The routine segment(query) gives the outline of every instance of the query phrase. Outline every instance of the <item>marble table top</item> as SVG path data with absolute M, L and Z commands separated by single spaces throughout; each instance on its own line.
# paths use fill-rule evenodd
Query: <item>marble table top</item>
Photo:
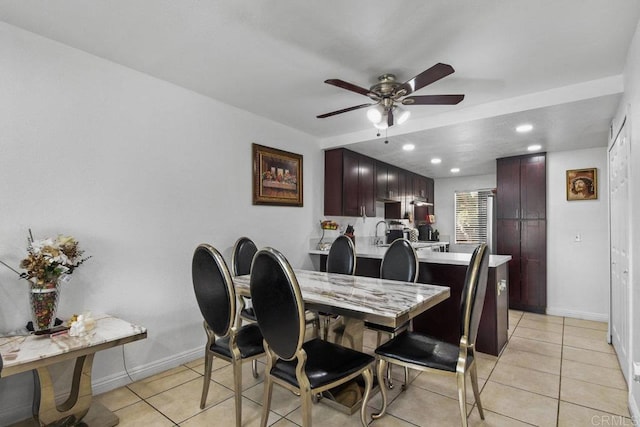
M 0 377 L 4 377 L 84 355 L 108 348 L 145 338 L 147 334 L 146 328 L 125 321 L 108 315 L 93 315 L 96 322 L 96 327 L 85 335 L 78 337 L 71 337 L 66 333 L 52 336 L 40 335 L 41 336 L 31 335 L 4 337 L 0 337 L 0 353 L 4 365 L 0 373 Z
M 332 313 L 362 320 L 381 325 L 394 327 L 399 326 L 450 296 L 449 287 L 417 283 L 388 280 L 304 270 L 294 270 L 307 309 Z M 238 294 L 249 296 L 249 275 L 233 277 L 235 287 Z
M 471 258 L 471 253 L 441 252 L 434 252 L 429 249 L 424 250 L 417 247 L 416 252 L 419 262 L 439 264 L 460 265 L 468 266 Z M 382 259 L 389 246 L 380 246 L 356 244 L 356 256 L 365 258 Z M 489 267 L 497 267 L 511 260 L 511 255 L 489 255 Z M 323 251 L 315 249 L 311 249 L 308 253 L 316 255 L 327 255 L 329 250 Z

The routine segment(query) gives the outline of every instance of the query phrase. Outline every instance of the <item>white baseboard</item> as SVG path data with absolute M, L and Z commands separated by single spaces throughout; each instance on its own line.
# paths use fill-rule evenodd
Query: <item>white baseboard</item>
M 199 348 L 189 350 L 161 359 L 142 365 L 134 367 L 128 369 L 129 373 L 122 371 L 105 377 L 97 378 L 92 378 L 92 387 L 94 396 L 100 394 L 104 393 L 129 384 L 133 381 L 129 380 L 129 374 L 134 381 L 139 380 L 181 365 L 192 361 L 204 355 L 204 347 L 197 347 Z M 32 409 L 32 402 L 24 402 L 18 406 L 14 406 L 0 411 L 0 425 L 8 425 L 31 417 Z M 56 401 L 61 402 L 68 396 L 70 389 L 60 390 L 56 394 Z
M 567 317 L 585 320 L 589 320 L 603 322 L 609 322 L 608 314 L 588 312 L 579 311 L 558 307 L 546 307 L 546 314 L 551 315 L 558 316 Z
M 178 366 L 192 361 L 204 355 L 204 347 L 197 347 L 199 348 L 189 350 L 161 359 L 142 365 L 134 367 L 128 369 L 130 375 L 134 382 L 142 379 Z M 126 371 L 122 371 L 109 376 L 96 379 L 95 377 L 92 382 L 93 394 L 97 395 L 124 386 L 131 383 Z

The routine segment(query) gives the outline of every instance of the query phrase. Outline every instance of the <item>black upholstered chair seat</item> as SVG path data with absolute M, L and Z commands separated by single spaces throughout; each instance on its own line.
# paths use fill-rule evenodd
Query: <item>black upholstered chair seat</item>
M 247 308 L 243 308 L 241 311 L 241 316 L 246 319 L 255 322 L 256 318 L 255 313 L 253 307 L 249 307 Z
M 383 344 L 375 350 L 376 354 L 404 362 L 445 371 L 455 372 L 460 352 L 459 345 L 454 345 L 431 337 L 423 334 L 407 331 Z M 473 360 L 473 355 L 468 353 L 466 362 L 469 366 Z
M 354 350 L 319 339 L 314 339 L 303 344 L 302 349 L 306 352 L 307 360 L 305 367 L 305 372 L 309 380 L 312 389 L 334 382 L 339 379 L 361 370 L 368 365 L 374 362 L 374 357 Z M 296 376 L 296 360 L 290 361 L 279 359 L 272 368 L 271 375 L 289 383 L 295 387 L 299 386 Z
M 253 323 L 242 327 L 237 333 L 237 343 L 242 359 L 247 358 L 264 353 L 263 342 L 263 337 L 257 324 Z M 215 353 L 231 358 L 232 356 L 229 346 L 229 336 L 217 339 L 211 346 L 210 350 Z

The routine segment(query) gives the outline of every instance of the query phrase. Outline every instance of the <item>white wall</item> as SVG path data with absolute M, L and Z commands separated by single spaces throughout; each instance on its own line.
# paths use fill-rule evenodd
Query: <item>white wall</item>
M 551 153 L 547 153 L 547 314 L 603 321 L 608 321 L 609 270 L 608 227 L 608 173 L 606 147 L 589 149 Z M 566 170 L 588 168 L 597 167 L 598 179 L 598 200 L 566 201 Z M 575 243 L 575 238 L 579 233 L 581 241 Z
M 17 267 L 25 252 L 27 229 L 31 228 L 36 238 L 62 233 L 74 235 L 92 258 L 74 273 L 72 282 L 63 288 L 59 318 L 87 310 L 112 314 L 148 327 L 148 339 L 125 346 L 126 364 L 136 379 L 201 356 L 205 338 L 192 288 L 190 267 L 193 250 L 202 241 L 217 246 L 229 261 L 230 248 L 239 235 L 251 236 L 259 246 L 271 245 L 281 250 L 295 267 L 311 267 L 307 252 L 310 236 L 317 236 L 322 204 L 323 155 L 314 138 L 173 85 L 32 34 L 0 22 L 0 219 L 0 259 Z M 292 151 L 304 155 L 304 208 L 252 206 L 251 142 Z M 4 267 L 0 269 L 0 333 L 23 327 L 29 318 L 26 283 Z M 30 416 L 32 377 L 29 373 L 0 380 L 0 425 Z M 99 352 L 94 363 L 94 392 L 100 392 L 126 383 L 121 348 Z
M 455 229 L 455 191 L 471 191 L 496 187 L 496 178 L 495 174 L 487 174 L 489 175 L 470 176 L 439 179 L 434 179 L 434 199 L 436 222 L 432 227 L 440 232 L 440 240 L 446 240 L 446 236 L 450 236 L 450 243 L 453 244 L 455 237 L 454 233 Z M 450 249 L 456 250 L 456 245 Z

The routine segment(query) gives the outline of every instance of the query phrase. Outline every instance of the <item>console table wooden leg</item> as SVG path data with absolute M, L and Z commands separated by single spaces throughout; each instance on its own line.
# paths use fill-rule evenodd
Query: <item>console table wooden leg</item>
M 60 405 L 56 405 L 54 387 L 48 367 L 39 367 L 35 376 L 36 385 L 33 411 L 35 419 L 42 425 L 56 424 L 64 420 L 64 425 L 72 425 L 79 422 L 86 415 L 90 408 L 92 399 L 91 376 L 94 353 L 76 358 L 71 390 L 67 400 Z

